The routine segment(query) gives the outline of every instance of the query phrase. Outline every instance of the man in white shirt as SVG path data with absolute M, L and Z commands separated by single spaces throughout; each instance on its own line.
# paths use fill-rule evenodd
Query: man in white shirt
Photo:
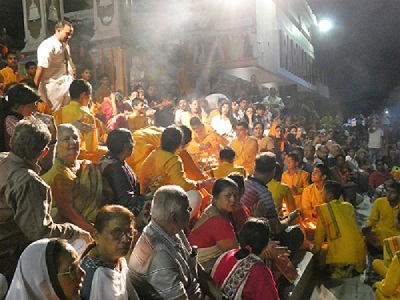
M 187 101 L 184 99 L 180 99 L 176 110 L 175 113 L 175 119 L 174 117 L 175 124 L 179 125 L 182 124 L 182 114 L 186 111 L 187 107 Z
M 262 102 L 264 104 L 268 107 L 270 112 L 274 115 L 272 116 L 279 116 L 281 112 L 285 107 L 285 105 L 280 97 L 277 96 L 277 90 L 274 88 L 270 88 L 270 95 L 264 98 Z
M 380 159 L 382 156 L 383 141 L 384 137 L 384 133 L 382 129 L 378 127 L 378 120 L 376 119 L 372 119 L 371 124 L 368 130 L 368 143 L 369 157 L 371 164 L 375 164 L 374 163 L 376 159 Z
M 38 65 L 34 81 L 42 98 L 53 112 L 58 110 L 70 102 L 69 92 L 69 87 L 75 76 L 74 66 L 70 57 L 69 47 L 67 43 L 73 32 L 73 26 L 67 21 L 63 20 L 58 22 L 55 26 L 55 34 L 42 42 L 39 46 L 37 51 Z

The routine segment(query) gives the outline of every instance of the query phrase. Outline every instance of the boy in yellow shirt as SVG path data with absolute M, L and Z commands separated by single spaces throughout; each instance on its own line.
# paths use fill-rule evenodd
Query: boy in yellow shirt
M 208 175 L 212 177 L 217 179 L 225 177 L 232 173 L 239 173 L 243 175 L 243 177 L 246 177 L 246 171 L 243 167 L 234 165 L 233 161 L 234 161 L 236 155 L 234 150 L 230 147 L 226 147 L 220 151 L 220 155 L 219 156 L 220 160 L 220 164 L 217 168 L 211 169 L 208 173 Z
M 133 113 L 129 115 L 127 121 L 128 127 L 131 132 L 133 132 L 136 130 L 141 129 L 148 126 L 147 116 L 146 115 L 144 109 L 144 100 L 140 98 L 135 98 L 132 102 L 134 111 L 133 112 Z
M 350 276 L 353 270 L 360 273 L 366 268 L 366 246 L 362 235 L 357 223 L 355 215 L 355 209 L 350 203 L 337 200 L 341 197 L 342 189 L 340 183 L 330 180 L 324 182 L 323 196 L 324 204 L 317 206 L 318 216 L 318 220 L 312 249 L 314 253 L 322 253 L 322 257 L 326 253 L 326 259 L 325 263 L 329 266 L 332 273 L 332 277 L 337 278 Z M 326 238 L 326 243 L 323 242 Z
M 81 151 L 79 159 L 87 159 L 97 163 L 107 151 L 107 147 L 101 146 L 99 144 L 98 133 L 98 129 L 95 117 L 91 114 L 87 108 L 88 104 L 91 102 L 92 90 L 91 84 L 82 79 L 72 81 L 69 90 L 71 98 L 71 102 L 54 113 L 54 118 L 57 125 L 68 123 L 73 125 L 77 121 L 83 121 L 85 124 L 93 127 L 94 130 L 86 133 L 79 130 L 81 143 L 80 145 Z

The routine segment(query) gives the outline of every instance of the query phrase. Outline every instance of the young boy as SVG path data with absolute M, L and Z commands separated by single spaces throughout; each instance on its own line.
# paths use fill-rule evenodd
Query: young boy
M 245 177 L 246 176 L 246 172 L 244 168 L 243 167 L 234 165 L 233 161 L 234 161 L 236 155 L 234 150 L 230 147 L 226 147 L 220 151 L 220 163 L 219 167 L 212 169 L 208 172 L 211 178 L 216 178 L 216 179 L 225 177 L 232 173 L 238 173 L 244 176 Z
M 26 73 L 25 78 L 29 79 L 34 80 L 35 75 L 37 67 L 37 65 L 36 63 L 32 61 L 29 61 L 25 63 L 25 69 Z
M 340 183 L 330 180 L 325 181 L 322 196 L 325 203 L 317 207 L 318 219 L 314 240 L 313 253 L 321 253 L 322 257 L 326 254 L 326 259 L 325 263 L 330 266 L 333 278 L 347 277 L 351 275 L 354 268 L 356 272 L 362 273 L 366 266 L 366 248 L 364 240 L 356 221 L 354 207 L 349 203 L 336 200 L 340 198 L 342 190 Z M 324 243 L 325 237 L 327 242 Z
M 133 113 L 129 115 L 127 121 L 128 125 L 128 129 L 132 132 L 136 130 L 141 129 L 148 126 L 147 115 L 146 117 L 145 111 L 144 100 L 140 98 L 136 98 L 132 101 L 133 107 Z
M 11 82 L 20 82 L 23 78 L 23 76 L 17 72 L 18 57 L 17 56 L 16 52 L 15 52 L 11 50 L 7 52 L 7 53 L 4 57 L 4 62 L 6 63 L 6 67 L 0 70 L 0 74 L 4 79 L 4 86 Z
M 265 127 L 266 123 L 269 123 L 268 118 L 265 113 L 266 113 L 266 109 L 265 105 L 261 103 L 257 103 L 255 107 L 256 111 L 255 118 L 255 122 L 258 122 L 264 124 Z

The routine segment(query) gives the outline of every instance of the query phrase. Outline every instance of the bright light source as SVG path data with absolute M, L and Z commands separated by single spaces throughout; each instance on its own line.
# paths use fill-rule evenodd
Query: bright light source
M 319 21 L 318 27 L 320 32 L 327 32 L 331 30 L 333 26 L 332 21 L 327 19 L 326 19 Z

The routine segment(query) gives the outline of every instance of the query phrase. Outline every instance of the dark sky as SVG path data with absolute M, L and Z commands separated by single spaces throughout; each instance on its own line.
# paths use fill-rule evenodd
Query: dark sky
M 366 105 L 375 106 L 386 98 L 391 90 L 399 84 L 400 74 L 399 62 L 400 58 L 400 1 L 390 0 L 308 0 L 309 3 L 318 19 L 331 18 L 335 26 L 332 31 L 324 34 L 319 34 L 316 39 L 316 54 L 321 66 L 327 73 L 330 87 L 331 97 L 334 101 L 350 101 L 364 109 Z
M 375 105 L 385 99 L 393 88 L 399 84 L 400 74 L 400 0 L 307 0 L 318 19 L 331 18 L 334 23 L 333 31 L 315 36 L 316 57 L 321 67 L 327 72 L 332 101 L 338 102 L 349 101 L 354 103 L 353 108 L 360 104 L 360 109 L 365 109 L 367 105 Z M 17 47 L 24 47 L 23 37 L 22 0 L 0 0 L 0 25 L 5 25 L 10 36 L 15 37 Z M 75 0 L 64 0 L 70 2 Z

